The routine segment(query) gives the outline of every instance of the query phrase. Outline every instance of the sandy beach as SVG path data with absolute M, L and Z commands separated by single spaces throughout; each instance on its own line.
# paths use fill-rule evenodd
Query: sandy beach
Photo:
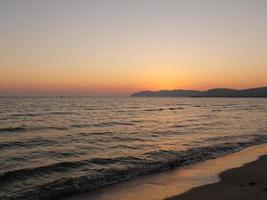
M 0 0 L 0 191 L 0 200 L 267 200 L 267 11 L 267 0 L 80 0 L 23 0 Z
M 219 175 L 221 181 L 218 183 L 202 186 L 191 190 L 181 195 L 174 197 L 168 198 L 165 200 L 215 200 L 253 200 L 266 200 L 267 198 L 267 154 L 256 161 L 245 165 L 246 166 L 225 171 Z
M 242 199 L 266 199 L 267 190 L 267 172 L 266 168 L 267 164 L 267 145 L 263 144 L 247 148 L 239 152 L 211 160 L 187 166 L 174 170 L 136 178 L 132 180 L 120 183 L 84 193 L 64 198 L 64 200 L 137 200 L 160 200 L 164 199 L 171 200 L 200 200 L 204 199 L 206 200 L 213 199 L 224 200 L 233 199 L 237 200 Z M 262 158 L 258 160 L 260 156 Z

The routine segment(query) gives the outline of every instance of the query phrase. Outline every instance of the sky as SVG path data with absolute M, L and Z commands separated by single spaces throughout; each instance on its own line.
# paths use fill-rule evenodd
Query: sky
M 0 95 L 74 95 L 97 96 L 124 96 L 140 90 L 181 89 L 197 89 L 202 90 L 219 87 L 228 87 L 237 89 L 267 86 L 267 0 L 74 0 L 0 0 Z

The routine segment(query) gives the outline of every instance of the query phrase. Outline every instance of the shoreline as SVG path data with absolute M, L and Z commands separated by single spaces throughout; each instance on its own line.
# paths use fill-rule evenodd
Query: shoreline
M 263 144 L 261 145 L 252 146 L 239 151 L 225 156 L 178 168 L 170 171 L 162 172 L 155 174 L 138 177 L 127 181 L 104 187 L 91 191 L 63 198 L 65 200 L 121 200 L 126 198 L 129 200 L 139 199 L 137 200 L 151 200 L 173 198 L 178 198 L 178 196 L 194 188 L 197 188 L 204 185 L 216 183 L 220 181 L 218 175 L 227 170 L 243 166 L 256 160 L 261 156 L 267 154 L 267 144 Z
M 221 181 L 217 183 L 206 185 L 191 189 L 191 190 L 183 194 L 168 198 L 164 199 L 167 200 L 215 200 L 249 200 L 253 199 L 262 200 L 267 200 L 267 155 L 263 155 L 257 160 L 253 162 L 247 164 L 241 167 L 233 169 L 230 169 L 219 174 Z

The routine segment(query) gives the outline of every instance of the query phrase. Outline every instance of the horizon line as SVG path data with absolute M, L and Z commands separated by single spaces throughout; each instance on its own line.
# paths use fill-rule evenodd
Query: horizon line
M 267 85 L 264 86 L 254 87 L 252 87 L 239 89 L 227 87 L 217 87 L 213 88 L 213 87 L 203 90 L 193 89 L 168 89 L 150 90 L 142 90 L 136 91 L 126 95 L 108 95 L 102 94 L 104 95 L 100 95 L 78 94 L 80 95 L 70 94 L 65 95 L 63 94 L 36 94 L 38 95 L 30 94 L 19 94 L 5 95 L 1 95 L 0 93 L 0 98 L 9 98 L 24 97 L 28 98 L 35 97 L 42 97 L 47 98 L 51 97 L 66 98 L 76 97 L 93 98 L 118 98 L 129 97 L 134 93 L 149 91 L 151 92 L 162 91 L 174 91 L 178 90 L 189 91 L 207 91 L 215 89 L 222 89 L 241 90 L 246 90 L 259 88 L 263 88 L 267 87 Z

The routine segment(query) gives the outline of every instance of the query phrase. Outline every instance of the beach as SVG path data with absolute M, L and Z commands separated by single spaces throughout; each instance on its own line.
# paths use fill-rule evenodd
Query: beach
M 47 200 L 65 198 L 107 200 L 133 199 L 146 200 L 162 199 L 176 196 L 194 188 L 219 181 L 218 174 L 226 170 L 238 167 L 250 162 L 257 160 L 259 156 L 266 154 L 265 148 L 256 146 L 267 142 L 266 112 L 267 108 L 266 99 L 196 98 L 88 98 L 73 97 L 67 98 L 42 97 L 20 98 L 0 98 L 0 116 L 1 120 L 0 131 L 1 136 L 0 147 L 1 152 L 0 163 L 0 199 Z
M 211 160 L 206 161 L 166 172 L 136 178 L 132 180 L 109 186 L 92 191 L 68 197 L 63 200 L 121 200 L 125 199 L 130 200 L 159 200 L 163 199 L 170 200 L 203 200 L 216 199 L 220 200 L 233 199 L 237 200 L 242 199 L 266 199 L 267 177 L 267 172 L 266 168 L 267 164 L 267 145 L 263 144 L 247 148 L 239 152 Z
M 38 1 L 0 0 L 0 135 L 0 200 L 212 200 L 267 200 L 267 55 L 267 0 L 179 0 L 76 0 Z
M 189 191 L 184 194 L 174 197 L 168 198 L 165 200 L 215 200 L 213 199 L 222 200 L 252 200 L 250 199 L 266 200 L 267 198 L 267 154 L 256 161 L 239 168 L 228 170 L 220 174 L 221 181 L 218 183 L 207 185 L 193 189 Z

